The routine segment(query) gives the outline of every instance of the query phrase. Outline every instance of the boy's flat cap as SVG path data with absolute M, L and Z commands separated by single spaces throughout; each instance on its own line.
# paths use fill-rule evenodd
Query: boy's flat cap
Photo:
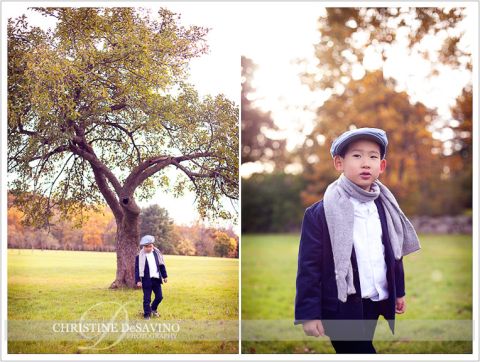
M 155 241 L 155 237 L 151 235 L 146 235 L 142 237 L 140 241 L 140 246 L 144 246 L 149 244 L 153 244 Z
M 368 139 L 373 141 L 380 145 L 381 153 L 381 159 L 384 159 L 385 157 L 388 141 L 386 133 L 384 130 L 376 128 L 360 128 L 345 132 L 333 141 L 330 151 L 332 158 L 337 155 L 340 155 L 350 143 L 356 140 L 363 139 Z

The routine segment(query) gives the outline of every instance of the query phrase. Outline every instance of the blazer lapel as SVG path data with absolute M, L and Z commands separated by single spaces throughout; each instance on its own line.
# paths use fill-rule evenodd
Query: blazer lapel
M 385 212 L 382 204 L 379 198 L 377 198 L 374 202 L 376 204 L 380 219 L 382 232 L 382 242 L 384 246 L 385 250 L 386 263 L 391 264 L 394 259 L 393 249 L 392 248 L 389 237 L 387 225 Z
M 157 252 L 153 251 L 154 256 L 157 268 L 157 271 L 160 272 L 160 265 L 158 257 Z

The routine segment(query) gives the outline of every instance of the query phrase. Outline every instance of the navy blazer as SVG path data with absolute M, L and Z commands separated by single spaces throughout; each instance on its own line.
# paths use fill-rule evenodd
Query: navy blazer
M 144 283 L 149 284 L 150 282 L 150 271 L 147 258 L 145 262 L 144 275 L 144 276 L 141 280 L 140 276 L 139 269 L 139 255 L 137 255 L 135 261 L 135 283 L 142 281 L 142 285 Z M 157 267 L 157 270 L 161 276 L 160 281 L 161 285 L 163 282 L 162 278 L 167 278 L 167 274 L 165 265 L 163 264 L 160 265 L 159 260 L 157 254 L 153 252 Z
M 351 259 L 356 293 L 350 296 L 345 303 L 338 299 L 338 295 L 335 275 L 333 254 L 322 200 L 306 209 L 302 224 L 302 228 L 298 259 L 298 268 L 296 282 L 295 313 L 295 325 L 308 320 L 322 320 L 325 315 L 333 316 L 337 319 L 362 319 L 363 311 L 358 270 L 354 247 L 353 246 Z M 384 246 L 389 296 L 386 302 L 387 307 L 384 315 L 388 322 L 392 333 L 394 333 L 395 311 L 395 299 L 405 295 L 405 289 L 403 263 L 402 259 L 395 260 L 388 233 L 385 211 L 381 202 L 377 197 L 375 201 L 380 218 L 382 231 L 382 242 Z M 345 311 L 345 307 L 350 310 L 345 315 L 335 314 L 339 310 Z M 339 303 L 343 303 L 341 309 Z

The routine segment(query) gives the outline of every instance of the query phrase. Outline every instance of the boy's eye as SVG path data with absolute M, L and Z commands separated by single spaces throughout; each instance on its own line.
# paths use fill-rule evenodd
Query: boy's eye
M 353 157 L 360 157 L 360 155 L 358 154 L 354 154 Z
M 371 158 L 374 158 L 375 159 L 379 157 L 375 156 L 371 156 Z

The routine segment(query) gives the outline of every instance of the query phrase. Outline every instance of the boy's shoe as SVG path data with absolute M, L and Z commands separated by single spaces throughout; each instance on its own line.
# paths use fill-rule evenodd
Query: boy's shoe
M 159 317 L 161 315 L 156 311 L 152 311 L 152 315 L 155 317 Z
M 146 320 L 150 320 L 151 318 L 151 316 L 149 315 L 144 315 L 144 319 Z

